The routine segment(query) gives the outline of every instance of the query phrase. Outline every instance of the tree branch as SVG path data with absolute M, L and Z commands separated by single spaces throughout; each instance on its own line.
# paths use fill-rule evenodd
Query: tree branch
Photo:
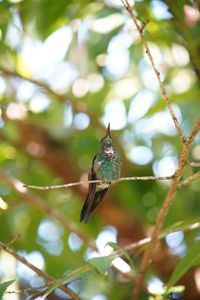
M 4 243 L 0 241 L 0 248 L 2 249 L 14 257 L 20 262 L 25 265 L 39 276 L 46 280 L 45 281 L 49 283 L 52 283 L 57 280 L 44 272 L 29 262 L 23 257 L 17 254 L 9 245 Z M 70 289 L 62 284 L 61 283 L 60 288 L 61 290 L 72 297 L 74 299 L 79 300 L 80 298 L 79 296 Z
M 184 167 L 187 163 L 187 159 L 189 151 L 190 146 L 199 130 L 200 126 L 200 118 L 197 122 L 190 135 L 188 139 L 186 140 L 182 132 L 182 130 L 170 103 L 164 86 L 160 78 L 160 74 L 155 65 L 154 61 L 147 43 L 144 37 L 143 28 L 140 27 L 136 18 L 128 1 L 129 0 L 121 0 L 121 1 L 129 14 L 135 25 L 137 29 L 141 39 L 154 71 L 158 80 L 161 91 L 174 123 L 174 124 L 183 143 L 182 149 L 180 155 L 180 157 L 176 171 L 167 195 L 158 216 L 155 227 L 152 234 L 150 244 L 144 254 L 140 270 L 140 272 L 133 295 L 133 300 L 137 300 L 140 294 L 141 289 L 143 285 L 144 279 L 145 274 L 152 256 L 152 253 L 157 243 L 161 228 L 164 222 L 174 198 L 178 189 L 178 184 Z
M 102 183 L 102 180 L 92 180 L 88 181 L 82 181 L 71 183 L 64 184 L 60 185 L 44 186 L 40 186 L 30 185 L 24 184 L 24 187 L 32 189 L 44 190 L 48 190 L 64 188 L 68 188 L 74 186 L 76 186 L 87 183 Z M 144 176 L 124 177 L 112 182 L 112 184 L 115 184 L 119 182 L 128 181 L 137 181 L 156 180 L 169 180 L 173 179 L 174 175 L 170 176 L 161 177 L 157 176 Z
M 192 162 L 191 161 L 190 166 L 195 167 L 200 167 L 200 163 Z
M 183 143 L 185 140 L 185 138 L 180 125 L 176 116 L 172 108 L 172 106 L 167 95 L 166 89 L 165 88 L 162 82 L 160 77 L 160 73 L 155 65 L 152 55 L 147 42 L 146 41 L 144 37 L 144 26 L 140 27 L 140 26 L 129 3 L 128 0 L 121 0 L 125 8 L 129 14 L 135 25 L 140 36 L 142 42 L 144 46 L 146 53 L 149 58 L 151 64 L 157 78 L 160 88 L 161 92 L 166 103 L 166 105 L 168 109 L 173 120 L 175 126 L 180 137 Z
M 133 293 L 133 297 L 132 300 L 137 300 L 140 294 L 143 284 L 145 275 L 152 256 L 152 254 L 156 246 L 162 226 L 164 222 L 175 196 L 178 189 L 178 184 L 182 174 L 183 169 L 187 163 L 187 159 L 189 152 L 190 147 L 200 129 L 200 117 L 196 123 L 189 137 L 183 144 L 180 155 L 177 168 L 174 175 L 171 185 L 169 189 L 166 197 L 159 213 L 157 219 L 153 232 L 151 236 L 151 241 L 147 249 L 144 254 L 141 266 L 139 275 L 137 280 L 135 289 Z
M 200 163 L 187 161 L 187 164 L 192 167 L 200 167 Z
M 187 185 L 193 181 L 200 178 L 200 171 L 195 173 L 194 174 L 187 178 L 183 181 L 180 183 L 179 182 L 178 189 L 179 189 Z
M 0 71 L 4 76 L 15 77 L 20 78 L 20 79 L 28 81 L 33 84 L 39 87 L 44 90 L 49 94 L 50 94 L 59 100 L 63 102 L 68 101 L 66 95 L 62 94 L 60 94 L 49 87 L 49 85 L 44 82 L 33 79 L 34 78 L 27 77 L 15 71 L 11 70 L 10 70 L 2 66 L 0 66 Z
M 200 222 L 198 221 L 190 224 L 180 226 L 174 229 L 171 229 L 160 233 L 158 237 L 159 240 L 164 238 L 167 235 L 174 232 L 180 231 L 185 232 L 190 231 L 195 229 L 200 228 Z M 147 237 L 147 238 L 142 239 L 138 241 L 127 245 L 121 248 L 124 250 L 130 252 L 135 249 L 140 247 L 151 242 L 151 237 Z M 117 251 L 113 253 L 116 254 L 119 252 Z M 113 254 L 112 252 L 111 256 Z M 120 253 L 120 250 L 119 251 Z

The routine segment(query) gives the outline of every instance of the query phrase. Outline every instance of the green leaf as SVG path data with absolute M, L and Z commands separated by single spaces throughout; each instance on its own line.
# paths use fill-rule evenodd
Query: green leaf
M 177 265 L 167 285 L 168 287 L 169 288 L 175 284 L 194 264 L 195 266 L 196 261 L 200 258 L 200 241 L 196 241 L 189 249 L 185 256 L 182 259 Z
M 89 263 L 102 275 L 106 275 L 108 269 L 111 263 L 115 257 L 111 256 L 107 256 L 103 257 L 96 257 L 89 260 Z
M 185 290 L 185 286 L 181 285 L 177 286 L 174 286 L 168 289 L 167 291 L 168 295 L 170 293 L 179 293 L 179 294 L 184 292 Z
M 3 295 L 8 287 L 16 280 L 11 280 L 9 281 L 5 281 L 7 282 L 0 283 L 0 300 L 2 299 Z
M 128 261 L 133 271 L 134 268 L 132 260 L 128 252 L 129 251 L 127 251 L 115 243 L 111 242 L 108 242 L 107 245 L 108 245 L 114 249 L 115 250 L 122 254 Z
M 84 266 L 67 273 L 63 278 L 56 280 L 41 294 L 42 298 L 40 299 L 46 299 L 45 297 L 49 295 L 50 293 L 63 284 L 64 284 L 68 281 L 89 271 L 90 271 L 91 267 L 87 264 L 88 265 L 84 265 Z

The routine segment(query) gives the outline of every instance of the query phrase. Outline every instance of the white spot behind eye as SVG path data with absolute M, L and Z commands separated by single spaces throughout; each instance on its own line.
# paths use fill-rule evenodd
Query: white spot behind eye
M 109 148 L 105 150 L 105 153 L 110 154 L 114 154 L 113 148 Z

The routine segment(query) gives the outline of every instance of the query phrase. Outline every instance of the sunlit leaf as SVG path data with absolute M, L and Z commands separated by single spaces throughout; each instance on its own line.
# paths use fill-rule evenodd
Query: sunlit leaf
M 109 267 L 113 260 L 114 259 L 113 256 L 106 256 L 104 257 L 96 257 L 89 260 L 89 263 L 102 275 L 106 275 L 107 272 Z
M 5 281 L 7 282 L 0 283 L 0 300 L 2 299 L 3 295 L 7 289 L 15 280 L 11 280 L 9 281 Z

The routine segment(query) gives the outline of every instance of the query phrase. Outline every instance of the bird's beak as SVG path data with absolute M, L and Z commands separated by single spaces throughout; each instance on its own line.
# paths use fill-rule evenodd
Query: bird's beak
M 106 136 L 111 137 L 110 130 L 110 121 L 107 128 L 107 131 Z

